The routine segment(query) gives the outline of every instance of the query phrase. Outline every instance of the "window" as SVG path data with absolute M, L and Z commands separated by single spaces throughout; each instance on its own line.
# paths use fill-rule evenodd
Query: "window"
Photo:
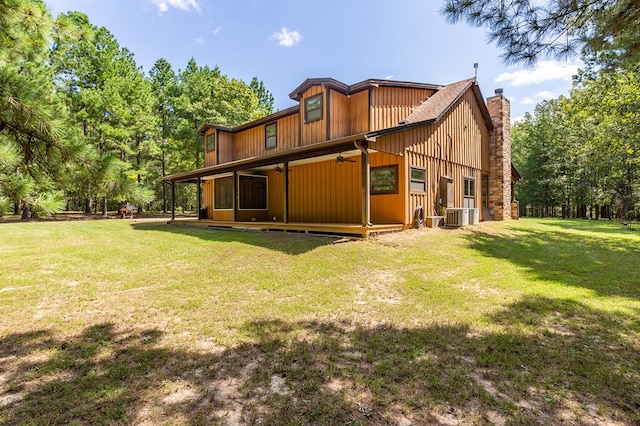
M 277 123 L 272 123 L 265 126 L 265 148 L 270 149 L 275 148 L 277 144 Z
M 233 176 L 223 177 L 214 179 L 214 209 L 219 210 L 228 210 L 233 209 Z
M 370 177 L 370 192 L 372 195 L 379 194 L 398 194 L 398 165 L 392 165 L 390 166 L 377 167 L 371 168 Z
M 215 137 L 215 133 L 211 133 L 213 134 L 210 134 L 205 137 L 206 145 L 206 152 L 215 151 L 216 147 Z
M 471 178 L 464 178 L 464 203 L 463 208 L 475 208 L 475 179 Z
M 305 99 L 305 122 L 307 123 L 319 120 L 321 120 L 323 115 L 322 110 L 322 95 L 321 93 Z
M 421 192 L 426 192 L 426 172 L 424 169 L 416 168 L 411 168 L 410 173 L 411 173 L 410 186 L 410 191 Z
M 239 175 L 239 209 L 248 210 L 267 210 L 267 179 L 265 176 L 249 175 Z

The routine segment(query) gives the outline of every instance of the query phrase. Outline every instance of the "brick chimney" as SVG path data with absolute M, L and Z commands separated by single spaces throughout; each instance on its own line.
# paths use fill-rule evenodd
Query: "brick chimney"
M 502 89 L 497 89 L 494 96 L 487 99 L 487 105 L 494 128 L 489 144 L 489 189 L 488 200 L 490 217 L 494 220 L 503 220 L 511 218 L 511 145 L 510 102 L 503 95 Z

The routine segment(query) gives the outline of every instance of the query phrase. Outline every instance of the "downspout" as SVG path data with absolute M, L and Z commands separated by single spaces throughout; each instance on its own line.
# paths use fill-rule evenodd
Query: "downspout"
M 363 227 L 368 227 L 372 225 L 370 218 L 370 155 L 367 148 L 367 141 L 354 141 L 354 146 L 361 151 L 362 167 L 362 218 L 361 222 Z

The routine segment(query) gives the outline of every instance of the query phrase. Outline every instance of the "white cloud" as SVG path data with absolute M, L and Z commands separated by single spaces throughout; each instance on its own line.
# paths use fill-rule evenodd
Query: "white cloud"
M 388 75 L 384 77 L 384 80 L 392 80 L 394 77 L 394 75 Z
M 524 97 L 524 98 L 520 100 L 520 104 L 523 105 L 531 105 L 535 103 L 533 99 L 530 97 Z
M 538 92 L 533 96 L 538 99 L 548 100 L 557 98 L 558 96 L 557 94 L 550 91 L 544 90 L 539 92 Z
M 299 32 L 295 31 L 291 31 L 284 26 L 280 31 L 273 34 L 271 38 L 273 39 L 277 39 L 280 46 L 285 47 L 291 47 L 298 44 L 302 41 L 302 36 Z
M 505 72 L 500 74 L 494 81 L 498 83 L 505 82 L 510 86 L 518 87 L 558 80 L 570 81 L 572 76 L 576 74 L 580 66 L 578 63 L 566 63 L 554 61 L 541 61 L 535 65 L 535 69 L 523 69 L 512 72 Z
M 159 9 L 160 13 L 163 13 L 168 11 L 170 7 L 172 7 L 187 11 L 193 9 L 199 12 L 201 10 L 197 0 L 151 0 L 154 5 Z
M 205 41 L 203 37 L 202 36 L 198 36 L 194 41 L 198 44 L 203 45 L 205 44 Z
M 222 27 L 219 26 L 217 27 L 213 30 L 213 34 L 216 35 L 222 31 Z

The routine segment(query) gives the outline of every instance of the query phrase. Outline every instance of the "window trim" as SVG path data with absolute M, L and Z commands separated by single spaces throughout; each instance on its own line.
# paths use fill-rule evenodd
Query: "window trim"
M 207 153 L 210 152 L 215 152 L 216 150 L 216 133 L 214 132 L 205 136 L 205 148 Z M 213 143 L 211 145 L 212 147 L 210 148 L 210 139 L 213 139 Z
M 271 122 L 273 123 L 266 124 L 265 127 L 265 149 L 269 150 L 277 147 L 277 122 Z M 273 145 L 271 147 L 269 144 L 269 140 L 270 136 L 268 134 L 268 129 L 272 127 L 274 128 L 274 135 L 270 137 L 274 139 Z
M 304 102 L 305 110 L 305 123 L 309 123 L 322 120 L 324 115 L 323 106 L 323 93 L 318 93 L 318 94 L 305 98 Z M 308 105 L 310 101 L 314 100 L 316 99 L 320 100 L 318 108 L 309 109 Z M 312 112 L 318 111 L 318 109 L 320 113 L 319 117 L 315 118 L 309 119 L 309 113 Z
M 467 176 L 463 176 L 463 200 L 465 205 L 469 204 L 466 200 L 473 200 L 473 209 L 476 205 L 476 191 L 475 184 L 476 186 L 476 181 L 475 177 Z
M 409 186 L 410 192 L 424 193 L 427 191 L 426 178 L 426 168 L 415 167 L 411 166 L 409 176 L 410 177 L 409 182 Z M 423 179 L 414 179 L 413 174 L 413 170 L 419 171 L 423 173 Z M 412 187 L 414 183 L 420 183 L 424 188 L 419 190 Z
M 370 195 L 378 195 L 399 194 L 399 183 L 398 168 L 398 164 L 394 164 L 392 165 L 388 165 L 375 167 L 371 167 L 370 172 Z M 385 170 L 393 170 L 394 176 L 393 189 L 379 190 L 375 189 L 375 181 L 374 177 L 375 173 Z
M 233 173 L 226 173 L 228 174 L 223 174 L 213 177 L 213 207 L 214 211 L 234 211 L 234 205 L 235 201 L 232 196 L 231 208 L 216 208 L 216 180 L 221 179 L 232 177 L 232 185 L 235 185 L 235 182 L 233 182 Z M 235 194 L 235 188 L 232 187 L 232 194 Z

